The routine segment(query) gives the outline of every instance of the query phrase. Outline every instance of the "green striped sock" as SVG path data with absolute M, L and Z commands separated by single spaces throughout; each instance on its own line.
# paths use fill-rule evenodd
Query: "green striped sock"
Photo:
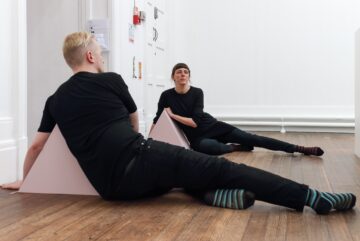
M 350 193 L 334 193 L 322 192 L 312 189 L 308 189 L 308 191 L 306 201 L 306 205 L 312 208 L 319 214 L 327 214 L 333 209 L 335 209 L 339 211 L 344 211 L 352 209 L 355 205 L 356 201 L 356 197 L 354 194 Z
M 210 191 L 205 193 L 205 195 L 204 199 L 207 204 L 210 205 L 218 207 L 236 209 L 245 209 L 253 205 L 255 200 L 254 198 L 254 194 L 250 192 L 246 191 L 242 189 L 215 189 L 217 190 Z

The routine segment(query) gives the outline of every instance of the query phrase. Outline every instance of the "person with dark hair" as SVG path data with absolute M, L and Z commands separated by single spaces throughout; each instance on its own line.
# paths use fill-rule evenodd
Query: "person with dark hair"
M 174 81 L 175 87 L 167 90 L 162 93 L 159 100 L 157 113 L 153 121 L 153 128 L 164 109 L 169 115 L 178 125 L 185 134 L 190 143 L 192 149 L 204 153 L 214 155 L 219 155 L 236 151 L 251 151 L 256 147 L 260 147 L 268 149 L 290 153 L 298 152 L 307 155 L 321 156 L 325 152 L 319 147 L 306 147 L 289 143 L 271 138 L 249 133 L 226 123 L 217 120 L 209 114 L 203 111 L 204 105 L 204 95 L 201 89 L 190 85 L 190 68 L 184 63 L 177 63 L 172 70 L 171 77 Z
M 351 193 L 338 194 L 321 192 L 311 189 L 307 186 L 265 171 L 241 164 L 234 163 L 224 158 L 215 157 L 150 139 L 145 139 L 138 131 L 137 108 L 122 77 L 116 73 L 104 72 L 100 46 L 89 33 L 80 32 L 71 34 L 66 37 L 63 50 L 66 61 L 74 74 L 54 92 L 46 101 L 40 126 L 38 132 L 25 157 L 24 174 L 25 178 L 41 151 L 55 125 L 57 124 L 70 150 L 76 158 L 85 174 L 98 193 L 106 200 L 129 200 L 160 195 L 169 191 L 173 188 L 182 188 L 189 194 L 202 200 L 205 204 L 232 209 L 244 209 L 253 205 L 256 199 L 301 211 L 308 205 L 319 214 L 327 214 L 333 209 L 343 211 L 353 209 L 357 198 Z M 2 186 L 5 188 L 18 188 L 22 181 Z

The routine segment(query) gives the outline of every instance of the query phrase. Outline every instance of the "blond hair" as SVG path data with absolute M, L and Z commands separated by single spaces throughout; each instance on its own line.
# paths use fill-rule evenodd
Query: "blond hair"
M 65 38 L 63 46 L 63 55 L 68 65 L 72 68 L 78 66 L 82 64 L 84 60 L 84 56 L 87 50 L 88 50 L 88 46 L 92 44 L 94 37 L 90 33 L 86 32 L 77 32 L 70 34 Z

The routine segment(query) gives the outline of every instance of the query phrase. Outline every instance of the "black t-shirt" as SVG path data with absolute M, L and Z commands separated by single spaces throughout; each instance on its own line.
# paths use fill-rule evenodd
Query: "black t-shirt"
M 175 91 L 175 88 L 168 89 L 161 94 L 158 104 L 158 108 L 155 119 L 152 122 L 156 123 L 162 112 L 164 108 L 170 107 L 173 113 L 185 117 L 192 118 L 195 123 L 196 123 L 197 127 L 195 128 L 185 125 L 179 122 L 177 122 L 178 125 L 183 131 L 191 143 L 196 141 L 201 138 L 210 137 L 220 135 L 228 132 L 234 129 L 234 127 L 222 122 L 217 121 L 216 119 L 209 114 L 203 111 L 204 107 L 204 95 L 202 89 L 191 86 L 189 90 L 184 94 L 180 94 Z
M 125 83 L 120 75 L 113 73 L 99 73 L 79 72 L 74 75 L 67 81 L 60 86 L 54 94 L 47 99 L 43 113 L 42 120 L 38 132 L 51 132 L 57 123 L 60 130 L 64 137 L 69 148 L 76 158 L 88 178 L 99 194 L 105 198 L 111 198 L 112 192 L 116 184 L 116 180 L 120 180 L 126 165 L 135 154 L 135 150 L 143 138 L 141 134 L 134 132 L 131 126 L 129 118 L 129 113 L 134 113 L 137 109 Z

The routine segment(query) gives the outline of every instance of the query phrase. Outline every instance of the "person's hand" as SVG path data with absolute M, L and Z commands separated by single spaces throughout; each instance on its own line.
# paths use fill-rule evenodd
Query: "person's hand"
M 19 180 L 14 182 L 2 184 L 1 183 L 0 187 L 4 189 L 14 190 L 18 190 L 22 184 L 24 182 L 21 180 Z
M 165 108 L 165 110 L 172 119 L 174 115 L 174 114 L 171 109 L 172 108 L 169 107 Z

